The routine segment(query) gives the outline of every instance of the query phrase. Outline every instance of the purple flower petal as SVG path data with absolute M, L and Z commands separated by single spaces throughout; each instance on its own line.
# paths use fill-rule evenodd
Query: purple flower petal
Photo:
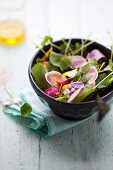
M 72 102 L 80 92 L 82 89 L 83 88 L 80 88 L 78 89 L 73 93 L 72 94 L 68 100 L 67 102 Z
M 84 83 L 82 82 L 71 82 L 71 86 L 78 89 L 81 88 L 85 87 L 84 86 Z
M 70 89 L 72 90 L 66 89 L 66 93 L 69 94 L 71 94 L 77 90 L 74 88 Z

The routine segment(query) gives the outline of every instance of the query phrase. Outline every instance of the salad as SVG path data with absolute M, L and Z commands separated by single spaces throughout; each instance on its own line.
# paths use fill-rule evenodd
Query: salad
M 106 56 L 100 51 L 98 49 L 94 49 L 88 48 L 94 43 L 93 41 L 85 40 L 81 40 L 81 42 L 79 42 L 73 43 L 71 39 L 67 40 L 63 39 L 61 40 L 61 44 L 59 45 L 53 42 L 53 38 L 49 36 L 45 36 L 44 38 L 38 47 L 41 51 L 43 55 L 42 56 L 41 58 L 37 58 L 35 63 L 32 68 L 32 74 L 35 81 L 38 86 L 44 93 L 58 101 L 62 101 L 71 103 L 87 101 L 95 99 L 95 96 L 103 91 L 107 88 L 112 86 L 113 80 L 113 66 L 112 57 L 113 47 L 111 47 L 111 55 L 109 61 L 108 60 Z M 43 47 L 48 44 L 49 44 L 49 49 L 45 51 Z

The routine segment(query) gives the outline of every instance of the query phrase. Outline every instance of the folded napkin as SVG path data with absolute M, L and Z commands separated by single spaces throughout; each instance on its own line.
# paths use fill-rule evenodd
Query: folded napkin
M 73 127 L 81 123 L 87 119 L 76 121 L 72 121 L 63 119 L 53 113 L 49 106 L 48 106 L 46 102 L 42 102 L 33 90 L 32 89 L 30 90 L 22 90 L 20 94 L 15 98 L 10 101 L 5 102 L 4 105 L 3 110 L 4 112 L 14 116 L 22 116 L 20 112 L 20 108 L 14 103 L 21 103 L 28 102 L 32 107 L 32 112 L 24 118 L 28 118 L 31 119 L 31 123 L 32 122 L 28 127 L 38 132 L 41 136 L 48 137 L 56 134 L 65 130 Z

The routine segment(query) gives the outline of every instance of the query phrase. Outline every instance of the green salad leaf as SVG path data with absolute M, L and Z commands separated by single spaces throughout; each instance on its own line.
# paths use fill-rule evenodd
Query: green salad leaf
M 112 59 L 109 59 L 109 63 L 108 64 L 104 69 L 103 71 L 113 71 L 113 63 Z
M 48 35 L 44 37 L 41 43 L 41 46 L 45 46 L 48 42 L 49 43 L 53 42 L 53 38 L 50 36 Z
M 43 90 L 49 87 L 51 86 L 47 83 L 47 82 L 45 78 L 45 73 L 48 72 L 48 71 L 45 65 L 41 63 L 39 63 L 35 64 L 32 68 L 32 73 L 35 80 L 38 86 Z
M 52 64 L 53 65 L 58 67 L 62 70 L 61 71 L 67 70 L 66 69 L 70 68 L 70 61 L 69 57 L 58 53 L 52 51 L 50 55 L 50 61 Z
M 113 83 L 113 47 L 112 45 L 111 52 L 111 56 L 108 62 L 106 62 L 106 60 L 101 63 L 96 59 L 92 59 L 90 62 L 88 59 L 88 54 L 90 50 L 89 46 L 90 46 L 95 42 L 93 41 L 87 40 L 89 39 L 79 41 L 74 43 L 72 39 L 66 40 L 68 39 L 62 39 L 61 45 L 53 42 L 53 38 L 49 36 L 45 36 L 41 43 L 39 44 L 43 47 L 49 43 L 50 44 L 51 50 L 49 53 L 48 58 L 46 58 L 43 62 L 42 58 L 36 60 L 36 64 L 33 66 L 32 71 L 33 76 L 38 86 L 43 90 L 47 89 L 45 88 L 51 87 L 48 83 L 45 78 L 45 74 L 46 72 L 57 71 L 65 76 L 66 79 L 69 79 L 71 76 L 71 81 L 68 81 L 66 83 L 64 80 L 64 85 L 67 85 L 64 87 L 58 87 L 59 92 L 59 96 L 55 99 L 59 101 L 67 101 L 67 103 L 70 96 L 70 93 L 68 93 L 68 89 L 74 91 L 73 87 L 71 86 L 71 82 L 72 81 L 75 82 L 80 82 L 84 83 L 84 88 L 79 90 L 80 91 L 76 97 L 74 98 L 72 102 L 78 102 L 87 101 L 93 98 L 95 97 L 99 90 L 103 89 L 107 87 L 112 83 Z M 73 72 L 72 63 L 72 57 L 75 56 L 79 56 L 77 55 L 84 57 L 86 62 L 84 62 L 84 66 L 80 67 L 76 67 L 76 71 L 74 70 Z M 95 67 L 96 73 L 95 77 L 94 82 L 90 82 L 90 78 L 94 78 L 93 77 L 91 66 Z M 42 51 L 46 56 L 46 52 L 44 52 L 42 47 Z M 67 92 L 65 95 L 64 92 L 65 90 L 65 93 L 67 88 Z M 60 88 L 64 90 L 59 90 Z
M 100 74 L 99 74 L 97 79 L 96 80 L 96 84 L 97 84 L 103 80 L 107 75 L 107 73 L 102 73 Z M 100 84 L 99 88 L 103 88 L 106 87 L 105 82 L 101 83 L 103 84 Z
M 93 85 L 86 84 L 84 87 L 72 102 L 81 102 L 82 101 L 90 95 L 92 94 L 90 93 L 96 92 L 98 89 L 107 87 L 109 85 L 113 82 L 113 72 L 110 73 L 110 74 L 104 77 L 104 75 L 101 75 L 99 79 L 97 80 L 99 81 L 95 86 Z
M 112 83 L 113 83 L 113 72 L 111 72 L 111 73 L 106 75 L 105 73 L 102 74 L 98 76 L 97 83 L 95 87 L 94 88 L 95 91 L 101 88 L 105 88 L 106 87 Z M 105 77 L 104 78 L 104 76 L 105 76 Z
M 82 101 L 92 93 L 94 92 L 93 87 L 95 86 L 91 85 L 88 84 L 84 86 L 84 87 L 80 92 L 75 98 L 72 102 L 74 103 L 77 102 L 81 102 Z
M 26 116 L 32 112 L 32 106 L 28 103 L 24 102 L 21 106 L 19 103 L 20 102 L 16 103 L 13 104 L 17 105 L 20 109 L 20 111 L 22 116 Z M 12 99 L 15 98 L 13 96 L 5 86 L 3 88 L 9 97 Z M 3 105 L 6 107 L 7 107 L 7 104 Z
M 75 81 L 81 81 L 85 83 L 89 80 L 88 79 L 85 75 L 89 69 L 90 68 L 90 64 L 88 63 L 86 64 L 80 68 L 79 68 L 77 73 L 73 79 Z
M 67 94 L 62 93 L 59 97 L 56 98 L 57 101 L 62 101 L 66 102 L 69 98 L 69 95 Z
M 101 71 L 103 72 L 107 71 L 111 71 L 112 73 L 113 69 L 113 44 L 111 47 L 111 56 L 109 60 L 108 65 Z
M 59 71 L 60 72 L 61 71 L 59 67 L 55 66 L 49 61 L 48 60 L 48 65 L 46 66 L 49 73 L 49 71 Z

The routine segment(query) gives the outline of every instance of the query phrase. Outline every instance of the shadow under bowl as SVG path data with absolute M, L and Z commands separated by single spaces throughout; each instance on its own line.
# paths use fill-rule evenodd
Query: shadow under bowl
M 86 118 L 90 116 L 96 111 L 97 111 L 97 105 L 95 100 L 85 102 L 81 102 L 71 103 L 57 101 L 53 98 L 45 94 L 37 85 L 32 75 L 32 68 L 36 62 L 37 57 L 38 58 L 41 58 L 43 55 L 42 51 L 40 49 L 32 59 L 30 62 L 28 70 L 29 78 L 31 84 L 36 93 L 39 97 L 40 98 L 45 100 L 48 104 L 54 113 L 59 116 L 65 119 L 72 120 L 78 120 Z M 106 61 L 107 63 L 111 55 L 111 51 L 109 49 L 102 45 L 96 42 L 94 42 L 94 43 L 89 46 L 88 45 L 87 51 L 90 52 L 91 50 L 96 49 L 100 50 L 106 57 Z M 113 95 L 113 90 L 112 85 L 104 91 L 102 91 L 101 96 L 100 94 L 101 99 L 107 102 Z M 76 42 L 80 42 L 83 40 L 81 39 L 73 39 L 72 38 L 71 43 L 75 44 Z M 44 46 L 44 51 L 48 51 L 50 47 L 50 45 Z M 61 40 L 59 41 L 54 42 L 54 44 L 59 45 L 63 42 Z M 68 39 L 65 40 L 68 41 Z

